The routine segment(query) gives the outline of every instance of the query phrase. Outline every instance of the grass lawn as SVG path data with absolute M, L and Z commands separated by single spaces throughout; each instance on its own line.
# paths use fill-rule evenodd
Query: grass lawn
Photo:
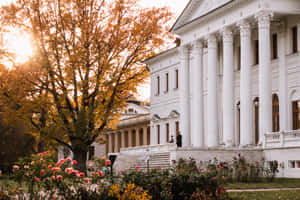
M 300 179 L 279 178 L 278 178 L 273 181 L 274 182 L 269 182 L 265 181 L 257 183 L 228 183 L 224 186 L 228 189 L 251 189 L 270 188 L 300 188 Z M 299 198 L 300 200 L 300 197 Z
M 281 191 L 271 191 L 253 192 L 231 192 L 229 193 L 229 197 L 233 200 L 300 200 L 300 190 L 283 190 Z

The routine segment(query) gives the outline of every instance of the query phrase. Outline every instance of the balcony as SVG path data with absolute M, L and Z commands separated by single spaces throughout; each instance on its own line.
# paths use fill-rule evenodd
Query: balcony
M 300 129 L 296 130 L 286 131 L 277 132 L 267 133 L 264 135 L 264 148 L 276 148 L 295 147 L 300 147 Z

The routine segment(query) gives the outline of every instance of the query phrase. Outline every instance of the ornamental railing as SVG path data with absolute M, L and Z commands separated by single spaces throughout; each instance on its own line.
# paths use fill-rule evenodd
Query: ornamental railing
M 296 130 L 286 131 L 277 132 L 267 133 L 264 135 L 264 147 L 266 148 L 270 148 L 289 147 L 300 147 L 300 129 Z

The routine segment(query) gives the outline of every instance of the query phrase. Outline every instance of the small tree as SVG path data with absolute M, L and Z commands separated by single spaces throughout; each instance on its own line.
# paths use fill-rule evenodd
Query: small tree
M 86 170 L 86 164 L 88 148 L 105 129 L 116 124 L 120 111 L 124 108 L 127 98 L 136 91 L 138 85 L 144 82 L 148 74 L 148 70 L 142 61 L 158 52 L 165 39 L 169 39 L 168 30 L 165 24 L 171 19 L 171 15 L 166 8 L 140 8 L 134 0 L 115 0 L 111 1 L 101 0 L 16 0 L 13 4 L 1 8 L 1 27 L 10 26 L 16 26 L 32 36 L 35 52 L 34 57 L 22 67 L 26 68 L 24 78 L 30 86 L 26 94 L 26 100 L 30 100 L 32 104 L 36 105 L 27 118 L 36 132 L 65 146 L 72 150 L 81 170 Z

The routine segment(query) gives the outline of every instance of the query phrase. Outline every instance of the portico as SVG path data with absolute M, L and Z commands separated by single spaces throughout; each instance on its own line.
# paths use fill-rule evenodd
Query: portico
M 291 130 L 292 117 L 290 108 L 292 103 L 288 96 L 292 88 L 291 84 L 288 80 L 289 72 L 289 54 L 299 52 L 295 46 L 300 42 L 296 37 L 300 35 L 300 31 L 292 27 L 299 27 L 300 18 L 292 7 L 297 5 L 292 0 L 284 1 L 285 6 L 280 5 L 280 0 L 273 2 L 255 0 L 251 1 L 239 0 L 200 0 L 190 2 L 172 28 L 171 32 L 180 36 L 181 45 L 146 61 L 151 67 L 152 94 L 151 99 L 151 127 L 152 144 L 165 144 L 166 124 L 174 126 L 173 122 L 166 120 L 171 109 L 178 112 L 180 124 L 179 128 L 182 135 L 184 147 L 210 148 L 217 147 L 236 147 L 240 148 L 263 147 L 265 134 L 274 132 Z M 156 91 L 161 86 L 166 84 L 161 74 L 172 74 L 172 71 L 179 72 L 179 79 L 175 77 L 180 84 L 172 90 L 162 94 Z M 295 82 L 293 87 L 299 89 L 299 84 Z

